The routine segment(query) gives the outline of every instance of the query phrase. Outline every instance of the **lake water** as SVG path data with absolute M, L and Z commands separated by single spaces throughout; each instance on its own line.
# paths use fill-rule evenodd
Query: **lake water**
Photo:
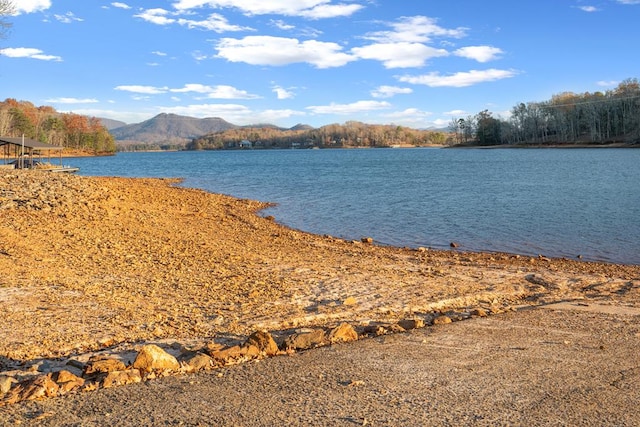
M 377 243 L 397 246 L 447 248 L 451 242 L 457 242 L 463 250 L 504 252 L 572 258 L 634 264 L 640 264 L 640 149 L 444 149 L 420 148 L 416 149 L 279 150 L 137 153 L 121 153 L 113 157 L 67 159 L 66 163 L 80 167 L 80 174 L 99 176 L 178 177 L 185 178 L 184 185 L 239 197 L 278 203 L 262 213 L 293 228 L 350 239 L 371 236 Z

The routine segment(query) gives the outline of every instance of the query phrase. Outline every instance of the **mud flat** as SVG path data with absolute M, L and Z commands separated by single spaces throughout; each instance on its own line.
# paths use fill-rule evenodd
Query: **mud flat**
M 306 354 L 350 354 L 359 361 L 383 340 L 385 348 L 397 348 L 401 352 L 434 336 L 444 340 L 449 329 L 477 341 L 479 356 L 497 360 L 492 369 L 501 369 L 504 353 L 491 351 L 491 337 L 475 330 L 483 325 L 516 331 L 524 349 L 545 348 L 546 327 L 535 326 L 547 319 L 562 329 L 579 319 L 579 325 L 603 325 L 623 334 L 597 345 L 599 359 L 567 339 L 558 341 L 565 354 L 597 367 L 602 354 L 614 355 L 610 347 L 638 346 L 637 320 L 640 303 L 640 267 L 510 255 L 376 246 L 367 240 L 349 241 L 292 230 L 255 214 L 264 204 L 176 186 L 178 180 L 99 178 L 12 171 L 0 173 L 0 374 L 5 398 L 32 376 L 54 376 L 64 367 L 80 377 L 92 356 L 101 355 L 121 360 L 127 370 L 141 347 L 152 342 L 182 358 L 190 352 L 211 354 L 241 345 L 255 331 L 268 331 L 278 343 L 280 354 L 300 354 L 294 357 L 271 358 L 263 364 L 275 368 L 290 359 L 325 357 Z M 26 421 L 45 406 L 97 399 L 105 393 L 125 393 L 151 383 L 156 391 L 175 381 L 213 381 L 253 370 L 253 363 L 206 373 L 188 374 L 183 359 L 175 377 L 156 379 L 167 373 L 141 374 L 141 383 L 105 389 L 103 381 L 73 388 L 65 396 L 3 406 L 0 420 Z M 344 323 L 351 326 L 361 340 L 347 345 L 339 344 L 305 353 L 293 353 L 282 344 L 286 337 L 320 329 L 328 333 Z M 638 396 L 638 359 L 620 352 L 627 365 L 623 380 L 610 380 L 609 387 L 626 387 L 627 394 Z M 468 369 L 455 358 L 434 359 L 438 344 L 424 346 L 425 356 L 448 369 Z M 355 376 L 332 383 L 339 395 L 370 383 Z M 540 373 L 525 378 L 552 394 L 557 388 Z M 526 359 L 538 368 L 558 365 L 545 353 Z M 358 414 L 335 425 L 373 422 L 365 407 Z M 429 367 L 416 359 L 415 370 L 407 358 L 404 367 L 421 377 Z M 587 329 L 580 335 L 589 347 L 602 331 Z M 313 410 L 292 418 L 290 425 L 300 425 L 313 418 Z M 597 397 L 585 392 L 573 399 L 596 405 Z M 40 418 L 53 425 L 67 423 L 54 415 Z M 617 418 L 619 425 L 638 418 L 627 413 Z M 571 306 L 544 310 L 538 308 L 562 302 Z M 508 350 L 517 359 L 525 350 Z M 461 350 L 473 351 L 473 344 L 460 345 Z M 467 377 L 469 381 L 490 381 L 483 377 Z M 188 424 L 194 421 L 186 413 L 182 421 Z M 387 424 L 407 425 L 397 418 Z M 508 385 L 514 377 L 505 375 L 502 380 Z M 302 398 L 295 393 L 288 395 L 293 401 Z M 200 418 L 195 425 L 216 419 Z M 223 422 L 243 425 L 242 419 Z M 544 395 L 529 396 L 531 403 Z M 382 387 L 378 391 L 389 406 Z M 595 379 L 592 388 L 598 388 L 601 381 Z M 262 394 L 255 388 L 253 400 Z M 588 306 L 594 311 L 577 311 Z

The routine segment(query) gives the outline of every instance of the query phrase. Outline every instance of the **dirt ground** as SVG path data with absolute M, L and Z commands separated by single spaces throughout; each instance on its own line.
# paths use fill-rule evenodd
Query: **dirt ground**
M 611 314 L 600 312 L 599 306 L 592 306 L 593 311 L 575 311 L 566 306 L 518 311 L 344 344 L 227 368 L 215 372 L 165 378 L 161 380 L 42 401 L 17 404 L 0 410 L 0 425 L 77 426 L 147 426 L 170 425 L 197 426 L 394 426 L 519 425 L 542 426 L 637 426 L 640 422 L 640 367 L 637 349 L 640 344 L 639 313 Z
M 638 420 L 637 412 L 603 405 L 594 398 L 618 394 L 638 397 L 639 373 L 637 310 L 640 305 L 640 267 L 510 255 L 384 247 L 373 244 L 312 235 L 283 227 L 275 220 L 255 215 L 265 204 L 177 187 L 175 180 L 78 177 L 28 172 L 0 172 L 0 370 L 39 369 L 50 361 L 118 348 L 121 352 L 140 343 L 167 340 L 179 342 L 223 342 L 245 336 L 256 330 L 280 331 L 306 327 L 332 326 L 345 321 L 357 326 L 480 308 L 496 315 L 305 352 L 292 357 L 279 357 L 218 373 L 171 378 L 0 409 L 0 420 L 31 422 L 35 416 L 48 425 L 104 425 L 107 412 L 121 425 L 185 424 L 266 425 L 268 420 L 286 425 L 392 425 L 439 424 L 541 421 L 544 425 L 581 423 L 629 425 Z M 256 400 L 247 419 L 225 418 L 235 405 Z M 65 402 L 92 412 L 66 418 Z M 471 398 L 486 408 L 473 417 L 467 405 Z M 560 302 L 571 305 L 552 310 L 512 308 L 545 306 Z M 182 398 L 168 396 L 173 392 L 192 400 L 193 407 L 176 408 Z M 385 418 L 380 411 L 384 406 L 400 411 Z M 127 392 L 137 394 L 126 415 Z M 106 396 L 116 404 L 99 409 Z M 378 380 L 385 386 L 368 388 Z M 279 395 L 272 381 L 283 388 Z M 560 381 L 577 381 L 575 387 Z

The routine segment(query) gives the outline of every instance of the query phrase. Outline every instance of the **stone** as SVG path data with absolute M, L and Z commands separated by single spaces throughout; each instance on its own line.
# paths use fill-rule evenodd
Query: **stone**
M 0 394 L 4 394 L 8 392 L 11 389 L 12 385 L 18 382 L 15 378 L 8 376 L 4 375 L 0 376 Z
M 53 374 L 52 379 L 59 385 L 61 393 L 67 393 L 84 385 L 85 380 L 66 370 L 62 370 Z
M 142 373 L 149 373 L 155 371 L 161 371 L 170 370 L 174 371 L 179 369 L 180 365 L 176 358 L 168 353 L 158 346 L 153 344 L 149 344 L 142 347 L 137 356 L 133 364 L 133 368 L 139 369 Z
M 103 373 L 107 373 L 113 371 L 117 371 L 126 369 L 125 364 L 121 360 L 113 358 L 102 356 L 93 356 L 87 363 L 84 369 L 84 376 L 90 376 Z
M 373 238 L 369 237 L 365 237 L 361 238 L 361 240 L 362 243 L 371 244 L 373 243 Z
M 190 371 L 194 372 L 202 370 L 206 370 L 210 369 L 214 366 L 214 362 L 212 358 L 208 355 L 203 353 L 198 353 L 186 361 L 186 363 Z
M 250 345 L 238 345 L 226 348 L 222 350 L 216 351 L 210 354 L 213 359 L 224 364 L 229 364 L 237 362 L 241 360 L 249 360 L 258 357 L 261 352 L 255 345 L 248 344 Z
M 415 318 L 417 319 L 404 319 L 399 321 L 398 324 L 400 326 L 405 330 L 409 330 L 413 329 L 422 328 L 426 325 L 423 319 L 419 319 Z
M 26 400 L 37 400 L 57 396 L 60 387 L 51 379 L 51 374 L 48 374 L 28 379 L 19 383 L 7 393 L 6 402 L 10 404 Z
M 483 317 L 487 317 L 488 315 L 487 311 L 482 308 L 476 308 L 472 310 L 471 309 L 470 313 L 472 316 Z
M 302 350 L 317 347 L 326 344 L 326 335 L 324 330 L 320 329 L 317 329 L 307 332 L 294 333 L 286 338 L 283 343 L 283 349 L 288 350 Z
M 368 325 L 363 328 L 363 333 L 369 335 L 381 336 L 387 333 L 387 329 L 384 327 L 380 325 Z
M 125 385 L 129 384 L 138 383 L 142 381 L 140 370 L 136 369 L 129 369 L 131 370 L 115 371 L 109 372 L 103 381 L 103 387 L 106 388 Z
M 246 345 L 252 345 L 258 348 L 259 351 L 264 353 L 269 356 L 273 356 L 277 354 L 278 350 L 278 346 L 271 334 L 266 331 L 256 331 L 249 336 L 245 344 Z
M 348 306 L 352 306 L 357 304 L 357 301 L 355 297 L 348 297 L 343 301 L 343 305 Z
M 356 341 L 358 338 L 357 332 L 353 326 L 347 323 L 342 323 L 331 331 L 329 334 L 329 340 L 331 343 Z
M 440 315 L 433 319 L 433 325 L 440 325 L 445 324 L 452 323 L 452 319 L 449 317 L 445 315 Z

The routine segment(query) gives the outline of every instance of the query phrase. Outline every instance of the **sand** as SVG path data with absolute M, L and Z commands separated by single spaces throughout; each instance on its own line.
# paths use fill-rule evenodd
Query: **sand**
M 464 312 L 476 307 L 517 322 L 523 309 L 563 302 L 576 307 L 598 307 L 596 315 L 622 316 L 637 322 L 640 303 L 640 267 L 506 254 L 467 253 L 462 250 L 438 251 L 425 248 L 391 248 L 372 244 L 309 234 L 284 227 L 275 220 L 256 215 L 265 204 L 180 187 L 178 180 L 108 178 L 95 178 L 24 171 L 0 173 L 0 359 L 2 370 L 29 368 L 32 364 L 114 348 L 121 352 L 145 342 L 223 342 L 241 338 L 256 330 L 282 331 L 305 327 L 334 326 L 343 321 L 359 326 L 380 322 L 389 323 L 451 311 Z M 457 328 L 487 320 L 475 319 L 436 328 Z M 528 313 L 521 322 L 532 322 L 537 317 Z M 632 343 L 637 344 L 639 336 L 631 334 Z

